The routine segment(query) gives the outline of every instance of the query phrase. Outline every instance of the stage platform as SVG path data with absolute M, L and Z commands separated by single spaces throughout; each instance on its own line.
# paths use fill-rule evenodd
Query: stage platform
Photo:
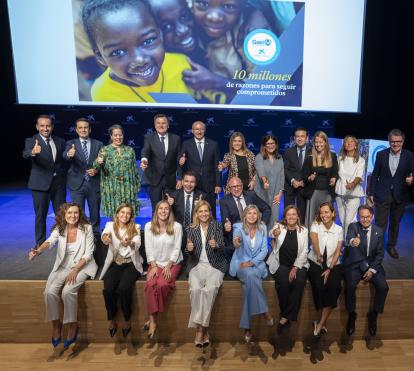
M 44 308 L 43 293 L 45 281 L 20 280 L 16 281 L 1 280 L 0 285 L 0 342 L 30 343 L 49 342 L 51 327 L 44 319 Z M 378 323 L 377 339 L 414 339 L 414 280 L 389 280 L 390 287 L 384 314 L 379 316 Z M 239 327 L 239 323 L 242 305 L 242 289 L 239 281 L 224 281 L 217 297 L 211 319 L 210 334 L 213 342 L 237 342 L 242 339 L 243 331 Z M 114 341 L 108 335 L 106 313 L 102 292 L 103 281 L 87 281 L 79 293 L 79 319 L 83 341 L 95 343 Z M 187 281 L 177 281 L 176 287 L 169 301 L 166 312 L 159 315 L 159 327 L 157 342 L 178 343 L 191 343 L 194 339 L 194 329 L 187 328 L 190 311 L 189 293 Z M 276 326 L 269 327 L 262 316 L 255 316 L 252 323 L 253 341 L 281 342 L 294 344 L 297 340 L 312 344 L 312 323 L 317 317 L 312 301 L 310 285 L 307 283 L 298 320 L 281 338 L 276 333 Z M 356 333 L 351 339 L 345 335 L 347 315 L 344 306 L 343 295 L 340 296 L 339 305 L 333 312 L 327 323 L 328 333 L 322 337 L 324 342 L 348 342 L 354 339 L 365 339 L 368 333 L 366 315 L 371 299 L 371 286 L 360 284 L 357 293 L 357 312 Z M 144 291 L 144 281 L 138 281 L 135 288 L 132 321 L 132 339 L 137 342 L 148 342 L 141 328 L 147 319 Z M 263 281 L 271 315 L 277 320 L 279 312 L 273 281 Z

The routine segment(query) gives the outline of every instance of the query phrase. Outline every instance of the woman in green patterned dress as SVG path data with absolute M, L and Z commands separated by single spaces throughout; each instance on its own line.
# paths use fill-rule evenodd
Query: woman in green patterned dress
M 110 137 L 110 144 L 101 149 L 94 163 L 94 168 L 100 171 L 101 207 L 102 214 L 108 217 L 113 217 L 118 206 L 122 203 L 127 203 L 132 205 L 136 216 L 139 210 L 139 205 L 137 197 L 140 187 L 140 178 L 137 170 L 135 153 L 134 149 L 123 144 L 124 135 L 123 128 L 119 125 L 113 125 L 108 129 Z

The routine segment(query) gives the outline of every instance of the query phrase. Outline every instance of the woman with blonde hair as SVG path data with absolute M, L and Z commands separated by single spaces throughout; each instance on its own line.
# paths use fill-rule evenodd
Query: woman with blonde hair
M 302 169 L 302 175 L 305 182 L 305 186 L 303 190 L 303 194 L 307 200 L 307 204 L 305 220 L 305 225 L 309 228 L 313 221 L 320 204 L 332 201 L 335 195 L 335 184 L 338 177 L 338 164 L 336 154 L 330 151 L 329 141 L 327 135 L 322 131 L 317 131 L 314 136 L 311 154 L 306 157 Z
M 292 321 L 296 321 L 298 314 L 306 281 L 307 270 L 306 270 L 308 246 L 308 232 L 307 228 L 301 225 L 299 209 L 296 206 L 290 205 L 285 208 L 281 222 L 276 224 L 268 234 L 273 239 L 272 243 L 273 249 L 267 260 L 270 272 L 274 278 L 280 309 L 280 318 L 277 330 L 279 334 L 289 327 Z
M 231 193 L 228 184 L 229 179 L 235 176 L 241 178 L 244 190 L 253 190 L 255 182 L 255 156 L 246 146 L 244 135 L 240 132 L 234 132 L 231 136 L 229 142 L 229 152 L 224 155 L 223 161 L 218 164 L 219 172 L 226 168 L 228 169 L 228 175 L 225 193 Z
M 44 251 L 57 244 L 57 252 L 55 262 L 47 281 L 44 296 L 46 307 L 46 320 L 52 322 L 52 336 L 51 341 L 55 351 L 59 352 L 67 349 L 76 343 L 79 331 L 79 326 L 77 321 L 78 301 L 78 291 L 86 280 L 94 277 L 98 268 L 93 258 L 94 240 L 92 228 L 81 208 L 75 203 L 64 203 L 60 207 L 55 217 L 55 221 L 50 237 L 38 247 L 29 251 L 29 259 L 33 260 Z M 67 337 L 62 346 L 62 328 L 64 324 L 68 325 Z M 64 309 L 62 322 L 60 319 L 60 295 L 62 299 Z
M 145 225 L 145 248 L 147 260 L 149 266 L 145 286 L 145 290 L 149 319 L 144 325 L 144 329 L 148 330 L 148 339 L 153 339 L 157 329 L 157 315 L 164 311 L 167 299 L 175 286 L 176 279 L 180 273 L 182 267 L 180 263 L 184 258 L 181 251 L 182 235 L 182 225 L 174 221 L 174 217 L 170 204 L 165 200 L 161 200 L 156 205 L 153 215 L 152 220 Z
M 230 263 L 229 275 L 239 278 L 242 285 L 243 291 L 243 304 L 242 313 L 240 321 L 240 328 L 244 329 L 244 339 L 246 343 L 250 343 L 252 335 L 250 318 L 254 315 L 261 314 L 266 318 L 268 326 L 273 326 L 273 319 L 268 312 L 268 306 L 267 299 L 262 286 L 262 281 L 267 275 L 266 265 L 264 261 L 266 257 L 268 249 L 267 238 L 267 229 L 261 220 L 261 213 L 256 205 L 251 204 L 244 208 L 242 222 L 234 224 L 233 237 L 233 243 L 235 250 Z
M 124 316 L 124 324 L 122 328 L 123 337 L 127 337 L 131 329 L 132 297 L 136 281 L 143 272 L 142 263 L 142 258 L 139 251 L 141 245 L 140 228 L 140 224 L 135 224 L 132 206 L 123 202 L 116 209 L 112 222 L 107 222 L 102 233 L 101 239 L 104 244 L 109 246 L 108 251 L 100 277 L 104 282 L 104 287 L 103 292 L 109 325 L 108 331 L 111 337 L 114 337 L 117 331 L 116 315 L 118 308 L 117 302 L 119 300 L 122 312 Z
M 213 219 L 210 204 L 205 200 L 197 202 L 193 214 L 193 222 L 187 230 L 187 241 L 186 250 L 189 254 L 189 258 L 187 262 L 187 273 L 189 277 L 189 285 L 191 308 L 191 312 L 188 327 L 196 328 L 195 345 L 198 347 L 205 347 L 209 345 L 209 339 L 208 328 L 211 314 L 215 299 L 228 267 L 228 264 L 223 252 L 224 245 L 222 225 Z
M 343 227 L 344 237 L 345 238 L 349 224 L 356 221 L 357 210 L 360 204 L 361 197 L 364 197 L 364 191 L 362 186 L 365 170 L 365 159 L 360 155 L 359 146 L 359 142 L 357 138 L 351 135 L 348 135 L 344 138 L 343 145 L 339 154 L 338 165 L 339 165 L 338 178 L 335 189 L 339 218 Z

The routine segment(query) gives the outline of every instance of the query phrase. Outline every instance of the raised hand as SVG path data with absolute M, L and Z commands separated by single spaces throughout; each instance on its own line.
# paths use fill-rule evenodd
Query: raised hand
M 99 165 L 102 165 L 104 162 L 105 161 L 103 152 L 100 152 L 98 155 L 97 160 L 96 160 Z
M 36 138 L 35 143 L 35 144 L 33 148 L 31 153 L 35 156 L 36 155 L 40 153 L 41 151 L 41 146 L 40 146 L 38 141 Z
M 281 231 L 280 225 L 278 222 L 272 232 L 273 237 L 276 238 L 280 235 Z
M 218 165 L 218 170 L 221 171 L 222 171 L 226 168 L 227 168 L 228 165 L 224 162 L 222 161 L 220 161 Z
M 187 239 L 187 246 L 186 246 L 188 251 L 191 252 L 194 250 L 194 246 L 193 242 L 189 239 Z
M 102 241 L 104 245 L 108 245 L 112 242 L 111 237 L 111 235 L 106 233 L 102 235 L 101 240 Z
M 227 218 L 226 217 L 224 225 L 224 229 L 226 232 L 230 232 L 232 228 L 232 225 L 229 219 Z
M 241 245 L 241 237 L 239 236 L 237 236 L 233 238 L 233 244 L 235 248 L 239 248 Z
M 182 181 L 181 180 L 177 180 L 176 183 L 176 190 L 178 190 L 182 188 Z
M 174 198 L 173 198 L 167 193 L 165 193 L 165 196 L 167 201 L 170 206 L 172 206 L 174 203 Z
M 74 157 L 76 153 L 75 146 L 76 145 L 72 144 L 71 148 L 68 150 L 67 155 L 69 158 L 73 158 Z
M 180 166 L 184 166 L 184 165 L 186 161 L 186 153 L 183 153 L 179 160 L 179 164 Z
M 354 247 L 358 247 L 360 245 L 361 241 L 360 233 L 359 235 L 358 233 L 356 237 L 352 239 L 351 244 Z
M 148 167 L 148 161 L 146 160 L 141 160 L 140 166 L 143 171 L 145 171 Z

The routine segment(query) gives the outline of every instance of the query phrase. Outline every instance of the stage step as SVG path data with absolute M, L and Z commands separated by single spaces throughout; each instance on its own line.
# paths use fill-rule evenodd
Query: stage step
M 51 325 L 44 321 L 44 309 L 43 292 L 46 281 L 23 280 L 9 281 L 4 279 L 0 283 L 0 342 L 10 342 L 25 343 L 50 341 Z M 390 288 L 384 314 L 379 316 L 377 336 L 382 339 L 399 339 L 414 338 L 414 280 L 388 280 Z M 239 281 L 225 281 L 219 292 L 211 318 L 210 335 L 214 341 L 234 342 L 241 340 L 243 331 L 239 327 L 242 299 L 242 290 Z M 108 337 L 107 328 L 106 312 L 102 293 L 103 281 L 88 281 L 79 293 L 79 317 L 82 337 L 89 342 L 108 342 L 113 340 Z M 190 309 L 188 287 L 187 281 L 177 281 L 176 288 L 167 307 L 167 311 L 159 316 L 158 342 L 193 342 L 195 330 L 187 328 Z M 317 316 L 312 301 L 310 284 L 307 284 L 302 303 L 298 322 L 287 332 L 287 336 L 296 340 L 303 340 L 311 335 L 311 323 Z M 144 292 L 144 281 L 137 281 L 134 300 L 132 337 L 138 341 L 147 341 L 145 335 L 141 328 L 147 317 Z M 367 335 L 367 325 L 366 316 L 371 298 L 369 285 L 360 284 L 357 294 L 357 321 L 355 338 L 361 339 Z M 341 295 L 338 308 L 334 310 L 327 324 L 329 333 L 325 336 L 337 341 L 343 337 L 347 316 L 344 306 L 343 294 Z M 253 320 L 252 329 L 255 341 L 272 341 L 275 337 L 276 327 L 267 327 L 265 319 L 258 317 Z M 264 287 L 268 300 L 270 310 L 276 321 L 278 315 L 277 300 L 273 281 L 264 281 Z

